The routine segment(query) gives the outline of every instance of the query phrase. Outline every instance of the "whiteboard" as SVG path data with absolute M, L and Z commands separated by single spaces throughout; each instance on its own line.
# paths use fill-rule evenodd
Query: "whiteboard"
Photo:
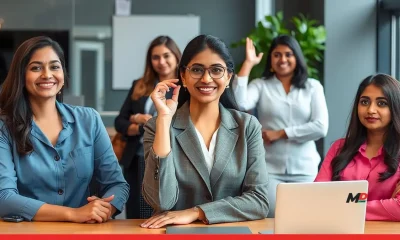
M 143 76 L 145 65 L 147 49 L 153 39 L 160 35 L 168 35 L 176 42 L 182 53 L 188 42 L 200 34 L 200 20 L 199 16 L 189 15 L 134 15 L 130 16 L 114 16 L 113 20 L 112 65 L 112 88 L 115 90 L 127 90 L 132 86 L 132 81 Z

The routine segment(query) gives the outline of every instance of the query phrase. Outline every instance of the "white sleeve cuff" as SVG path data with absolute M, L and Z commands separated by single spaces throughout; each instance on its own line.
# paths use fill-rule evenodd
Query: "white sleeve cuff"
M 248 76 L 237 76 L 237 82 L 238 86 L 242 87 L 243 86 L 247 86 L 248 82 L 248 78 L 249 80 Z

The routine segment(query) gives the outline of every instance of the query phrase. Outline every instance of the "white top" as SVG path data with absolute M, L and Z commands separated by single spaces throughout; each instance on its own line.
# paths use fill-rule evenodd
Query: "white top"
M 323 88 L 319 81 L 309 78 L 305 84 L 305 88 L 298 88 L 291 86 L 289 93 L 286 93 L 281 82 L 275 76 L 270 79 L 255 79 L 248 85 L 248 77 L 236 77 L 233 83 L 233 88 L 236 100 L 239 106 L 242 110 L 248 110 L 256 108 L 259 120 L 263 129 L 274 130 L 279 130 L 284 129 L 288 138 L 279 140 L 269 145 L 265 145 L 267 167 L 269 172 L 275 174 L 291 174 L 316 175 L 318 171 L 318 165 L 321 159 L 316 149 L 315 140 L 326 136 L 328 129 L 328 112 L 324 94 Z
M 200 132 L 195 128 L 199 141 L 200 142 L 202 151 L 206 162 L 205 163 L 210 174 L 214 163 L 215 157 L 215 149 L 217 133 L 218 133 L 218 129 L 213 133 L 211 141 L 209 147 L 209 149 L 207 149 L 205 142 Z

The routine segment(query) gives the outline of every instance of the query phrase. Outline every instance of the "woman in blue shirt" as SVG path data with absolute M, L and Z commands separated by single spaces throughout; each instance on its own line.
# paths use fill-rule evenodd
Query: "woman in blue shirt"
M 24 42 L 17 50 L 13 58 L 8 75 L 3 85 L 0 96 L 0 217 L 11 215 L 19 215 L 29 221 L 67 221 L 83 223 L 105 222 L 113 215 L 118 214 L 122 209 L 128 197 L 129 187 L 124 178 L 113 150 L 106 130 L 98 113 L 90 108 L 72 106 L 61 103 L 64 83 L 67 83 L 67 78 L 64 55 L 62 50 L 56 42 L 47 37 L 34 37 Z M 89 184 L 92 177 L 99 183 L 102 199 L 89 195 Z

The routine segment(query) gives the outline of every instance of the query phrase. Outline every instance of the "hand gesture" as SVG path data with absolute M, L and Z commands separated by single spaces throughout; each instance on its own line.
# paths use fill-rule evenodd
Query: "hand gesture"
M 131 123 L 135 123 L 143 125 L 144 124 L 150 119 L 152 118 L 152 115 L 148 114 L 142 114 L 138 113 L 138 114 L 131 115 L 129 120 L 130 120 Z
M 178 81 L 178 79 L 171 79 L 169 80 L 165 80 L 157 84 L 155 88 L 151 94 L 151 98 L 157 111 L 157 115 L 160 117 L 161 116 L 167 116 L 172 117 L 175 113 L 177 108 L 178 102 L 178 98 L 179 94 L 180 86 L 176 85 Z M 169 89 L 173 87 L 173 94 L 172 99 L 166 99 L 166 92 L 171 90 Z
M 263 55 L 263 53 L 259 53 L 257 57 L 256 52 L 252 39 L 251 41 L 251 39 L 247 37 L 246 40 L 246 60 L 244 60 L 253 66 L 259 64 L 262 59 Z
M 114 195 L 106 198 L 100 199 L 94 196 L 86 198 L 89 203 L 79 208 L 74 209 L 72 218 L 72 222 L 83 223 L 99 223 L 106 222 L 111 216 L 114 207 L 109 203 L 114 199 Z
M 188 209 L 179 211 L 169 211 L 158 214 L 153 216 L 145 221 L 145 222 L 141 224 L 141 227 L 146 228 L 159 228 L 169 224 L 189 224 L 197 220 L 199 216 L 199 211 L 193 208 Z

